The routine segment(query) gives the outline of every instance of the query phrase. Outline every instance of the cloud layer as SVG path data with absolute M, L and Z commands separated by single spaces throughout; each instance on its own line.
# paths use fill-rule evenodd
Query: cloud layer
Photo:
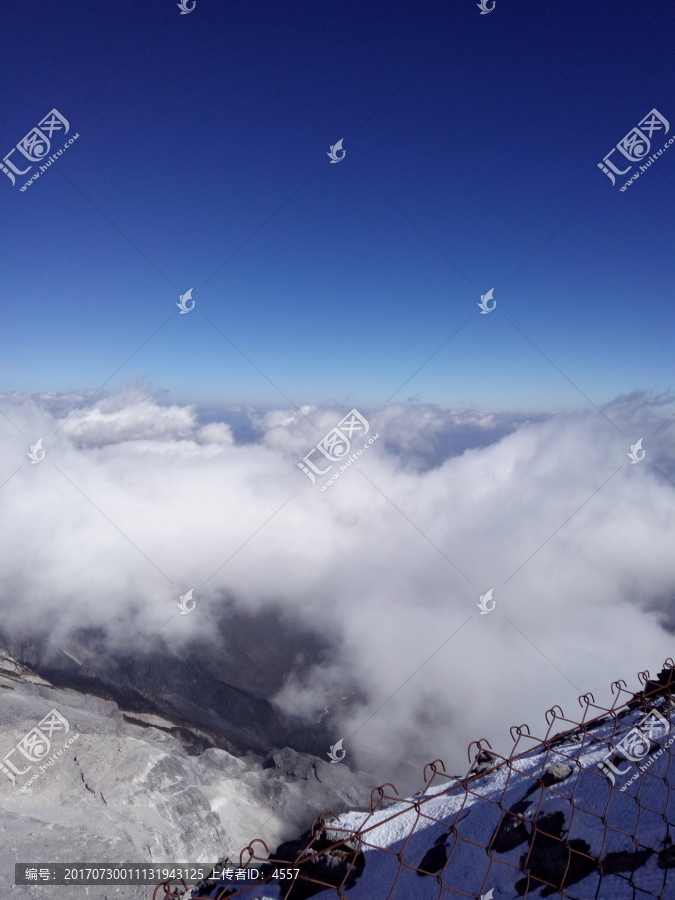
M 543 711 L 557 702 L 572 719 L 581 715 L 576 695 L 591 689 L 599 703 L 611 703 L 610 682 L 623 676 L 633 687 L 637 670 L 657 668 L 673 652 L 675 565 L 672 543 L 675 520 L 673 424 L 660 428 L 670 397 L 620 397 L 604 411 L 525 418 L 494 413 L 399 406 L 365 413 L 378 440 L 327 492 L 315 488 L 296 465 L 348 410 L 308 408 L 247 413 L 254 440 L 236 442 L 227 415 L 204 424 L 195 407 L 163 404 L 144 387 L 129 387 L 119 394 L 86 405 L 74 416 L 78 398 L 7 396 L 3 402 L 0 512 L 6 536 L 0 549 L 3 628 L 17 635 L 49 630 L 57 644 L 78 626 L 104 627 L 112 648 L 137 646 L 173 613 L 185 637 L 206 636 L 201 611 L 217 614 L 226 597 L 250 612 L 282 607 L 332 646 L 322 665 L 290 672 L 284 693 L 315 722 L 327 708 L 351 759 L 386 779 L 406 782 L 426 762 L 440 756 L 457 774 L 466 770 L 466 746 L 484 736 L 502 753 L 511 748 L 508 726 L 528 721 L 535 735 L 544 732 Z M 191 587 L 198 602 L 195 615 L 179 617 L 175 602 Z M 647 456 L 634 466 L 626 453 L 640 436 Z M 476 602 L 492 587 L 496 608 L 482 616 Z M 47 456 L 33 465 L 26 453 L 40 436 Z

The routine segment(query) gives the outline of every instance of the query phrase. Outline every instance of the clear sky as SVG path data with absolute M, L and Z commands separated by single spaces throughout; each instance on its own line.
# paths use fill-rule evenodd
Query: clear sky
M 496 409 L 545 410 L 587 406 L 586 401 L 544 355 L 597 404 L 633 390 L 665 390 L 673 387 L 673 212 L 675 201 L 675 144 L 623 193 L 596 165 L 654 107 L 675 127 L 675 92 L 672 73 L 673 8 L 665 3 L 497 0 L 493 12 L 482 16 L 474 0 L 446 2 L 197 2 L 193 12 L 182 16 L 174 0 L 42 3 L 26 0 L 1 9 L 0 147 L 4 156 L 54 107 L 80 138 L 24 193 L 0 173 L 2 391 L 84 391 L 138 376 L 182 403 L 278 405 L 287 402 L 259 370 L 297 405 L 334 401 L 367 407 L 415 397 L 422 401 Z M 498 305 L 482 316 L 476 302 L 491 287 Z M 180 316 L 175 303 L 192 287 L 195 310 Z M 341 138 L 347 156 L 333 165 L 326 152 Z M 409 377 L 456 332 L 417 375 Z

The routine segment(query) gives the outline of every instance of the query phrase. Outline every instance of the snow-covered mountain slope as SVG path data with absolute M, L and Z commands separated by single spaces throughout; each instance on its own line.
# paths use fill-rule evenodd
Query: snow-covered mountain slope
M 277 848 L 272 863 L 260 863 L 260 844 L 251 846 L 259 861 L 250 862 L 269 878 L 283 862 L 300 870 L 299 880 L 245 886 L 243 880 L 221 880 L 215 889 L 194 891 L 192 896 L 212 897 L 239 896 L 248 900 L 303 900 L 311 896 L 357 900 L 419 900 L 473 898 L 504 900 L 508 898 L 560 896 L 574 900 L 672 900 L 675 896 L 675 771 L 671 741 L 675 745 L 675 667 L 669 660 L 666 669 L 638 695 L 631 695 L 616 682 L 617 704 L 602 716 L 587 695 L 585 723 L 561 732 L 562 711 L 555 707 L 548 716 L 556 735 L 524 751 L 522 744 L 530 739 L 518 728 L 515 752 L 506 761 L 481 748 L 467 778 L 453 779 L 442 774 L 438 760 L 424 792 L 384 809 L 377 801 L 373 812 L 348 812 L 334 821 L 329 814 L 316 822 L 312 831 Z M 375 798 L 393 796 L 390 786 L 385 786 Z
M 14 862 L 214 862 L 226 854 L 233 855 L 256 834 L 263 834 L 273 845 L 303 830 L 322 809 L 336 806 L 341 810 L 366 805 L 373 782 L 370 777 L 287 748 L 265 755 L 236 756 L 214 747 L 197 756 L 179 740 L 183 729 L 161 716 L 123 712 L 116 703 L 69 689 L 56 687 L 6 655 L 0 653 L 0 883 L 12 898 L 35 898 L 36 886 L 14 886 Z M 152 887 L 51 887 L 64 900 L 89 897 L 141 900 L 152 897 Z M 31 763 L 16 747 L 22 740 L 24 749 L 40 759 Z

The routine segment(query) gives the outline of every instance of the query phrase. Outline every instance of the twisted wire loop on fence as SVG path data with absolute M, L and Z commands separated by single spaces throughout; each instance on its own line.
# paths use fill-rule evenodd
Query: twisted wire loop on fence
M 675 899 L 675 802 L 669 778 L 675 732 L 675 662 L 669 658 L 655 680 L 641 672 L 642 690 L 632 694 L 621 679 L 612 683 L 613 706 L 600 707 L 589 692 L 578 699 L 583 712 L 580 722 L 567 718 L 559 705 L 546 711 L 547 732 L 542 738 L 531 734 L 526 724 L 511 728 L 514 745 L 509 757 L 500 757 L 484 739 L 469 745 L 470 770 L 463 779 L 447 775 L 441 759 L 424 767 L 425 790 L 403 801 L 392 784 L 381 785 L 371 793 L 370 812 L 322 813 L 302 837 L 281 845 L 273 856 L 257 856 L 252 842 L 246 850 L 249 866 L 254 860 L 260 873 L 255 882 L 235 884 L 237 876 L 191 895 L 212 900 L 234 897 L 302 900 L 326 890 L 345 900 L 356 885 L 355 896 L 372 900 L 419 898 L 458 898 L 505 897 L 545 897 L 554 895 L 574 900 Z M 289 882 L 278 873 L 291 871 Z
M 171 879 L 173 880 L 158 884 L 153 893 L 153 900 L 175 900 L 186 897 L 189 889 L 187 883 L 182 879 Z

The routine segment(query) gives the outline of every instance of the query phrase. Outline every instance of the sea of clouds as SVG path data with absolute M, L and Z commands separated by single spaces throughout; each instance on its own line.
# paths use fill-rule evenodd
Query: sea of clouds
M 543 711 L 557 703 L 572 720 L 581 716 L 577 695 L 591 690 L 599 704 L 611 704 L 610 682 L 621 677 L 637 690 L 637 671 L 657 672 L 666 657 L 675 656 L 675 466 L 673 396 L 624 395 L 600 410 L 529 416 L 477 410 L 448 410 L 417 404 L 362 411 L 379 440 L 328 491 L 320 492 L 296 465 L 350 409 L 210 410 L 170 403 L 144 385 L 129 385 L 116 394 L 92 399 L 73 415 L 86 398 L 62 395 L 5 395 L 1 400 L 0 589 L 3 630 L 14 635 L 49 634 L 58 646 L 75 628 L 102 628 L 112 650 L 137 647 L 173 614 L 171 638 L 219 639 L 200 613 L 216 616 L 224 599 L 260 616 L 279 606 L 330 646 L 322 665 L 291 670 L 279 702 L 288 710 L 287 697 L 314 722 L 328 706 L 350 762 L 405 785 L 426 761 L 441 757 L 452 773 L 466 772 L 468 742 L 484 737 L 502 754 L 510 750 L 509 726 L 528 722 L 534 735 L 545 733 Z M 175 601 L 191 587 L 198 605 L 193 615 L 179 616 Z M 492 588 L 495 611 L 482 616 L 476 603 Z M 632 465 L 627 451 L 642 436 L 646 457 Z M 33 465 L 27 453 L 40 437 L 46 456 Z

